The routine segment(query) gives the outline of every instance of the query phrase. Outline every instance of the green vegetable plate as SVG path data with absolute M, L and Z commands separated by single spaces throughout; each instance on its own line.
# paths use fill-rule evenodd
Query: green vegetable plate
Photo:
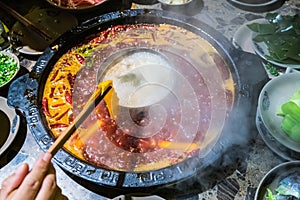
M 259 96 L 258 102 L 258 106 L 257 111 L 261 117 L 262 122 L 266 128 L 269 133 L 281 144 L 286 147 L 300 154 L 300 141 L 296 139 L 295 141 L 295 136 L 291 137 L 285 132 L 283 131 L 282 126 L 283 116 L 278 115 L 278 111 L 280 111 L 282 105 L 289 101 L 294 94 L 300 89 L 300 73 L 296 72 L 284 74 L 274 78 L 269 81 L 263 88 Z M 300 139 L 300 131 L 298 136 Z
M 254 50 L 260 57 L 266 61 L 271 63 L 277 66 L 287 68 L 300 68 L 300 51 L 299 47 L 300 43 L 300 15 L 288 16 L 290 15 L 281 15 L 277 13 L 268 13 L 263 21 L 251 23 L 247 26 L 252 30 L 252 45 Z
M 291 161 L 280 164 L 276 166 L 267 173 L 260 182 L 257 188 L 255 195 L 255 200 L 265 200 L 288 199 L 299 199 L 300 191 L 300 161 Z
M 19 60 L 16 55 L 15 55 L 12 53 L 4 51 L 0 51 L 0 89 L 5 87 L 9 83 L 10 83 L 17 74 L 20 68 L 19 61 Z

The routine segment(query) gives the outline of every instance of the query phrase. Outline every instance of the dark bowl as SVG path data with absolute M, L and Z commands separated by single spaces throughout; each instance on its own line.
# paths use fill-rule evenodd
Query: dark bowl
M 266 174 L 261 181 L 256 191 L 255 198 L 253 199 L 258 200 L 263 200 L 267 199 L 266 197 L 268 194 L 268 190 L 274 195 L 276 194 L 276 190 L 281 184 L 281 186 L 285 186 L 286 188 L 295 189 L 297 190 L 297 186 L 299 186 L 299 179 L 300 179 L 299 175 L 300 165 L 300 161 L 289 161 L 291 162 L 287 162 L 277 165 Z M 291 198 L 286 197 L 281 199 L 293 199 Z

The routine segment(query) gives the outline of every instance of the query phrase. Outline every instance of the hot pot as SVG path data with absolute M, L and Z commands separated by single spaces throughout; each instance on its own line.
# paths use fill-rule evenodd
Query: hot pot
M 63 35 L 47 48 L 38 60 L 32 72 L 21 77 L 12 83 L 9 90 L 8 101 L 10 105 L 22 110 L 27 120 L 28 125 L 38 144 L 43 150 L 47 150 L 54 140 L 53 135 L 48 126 L 42 106 L 43 93 L 45 88 L 45 84 L 56 62 L 69 50 L 80 43 L 82 39 L 113 26 L 144 24 L 157 25 L 162 24 L 171 25 L 171 31 L 175 27 L 198 36 L 210 45 L 204 48 L 212 48 L 216 50 L 219 59 L 213 60 L 214 65 L 216 65 L 216 73 L 210 73 L 210 77 L 203 80 L 212 85 L 211 91 L 216 90 L 216 95 L 220 93 L 223 98 L 216 103 L 222 108 L 220 114 L 223 118 L 218 119 L 218 113 L 213 114 L 222 124 L 217 134 L 213 135 L 213 141 L 203 139 L 203 143 L 209 143 L 208 148 L 201 149 L 195 153 L 173 164 L 155 168 L 147 168 L 143 170 L 127 170 L 113 169 L 92 164 L 71 154 L 65 149 L 60 150 L 54 157 L 55 162 L 73 178 L 96 192 L 103 193 L 102 187 L 110 189 L 107 195 L 113 197 L 113 191 L 121 194 L 134 192 L 155 193 L 161 195 L 175 196 L 180 194 L 198 192 L 207 188 L 211 179 L 215 183 L 216 179 L 220 179 L 220 173 L 225 175 L 228 167 L 238 165 L 239 161 L 245 158 L 251 138 L 251 131 L 254 126 L 254 119 L 258 94 L 262 86 L 267 80 L 267 75 L 259 60 L 255 55 L 244 52 L 235 48 L 226 38 L 204 23 L 195 19 L 164 11 L 152 10 L 126 10 L 128 11 L 108 13 L 86 21 Z M 173 51 L 173 45 L 168 45 L 157 51 L 161 54 L 172 59 L 178 58 L 183 63 L 193 65 L 181 51 Z M 227 80 L 227 75 L 231 77 L 233 87 L 231 93 L 225 90 L 220 91 L 226 83 L 221 82 Z M 197 56 L 197 49 L 190 47 L 186 40 L 180 44 Z M 113 58 L 120 55 L 108 51 L 100 53 L 102 57 Z M 148 51 L 149 44 L 141 42 L 140 49 Z M 188 70 L 197 69 L 197 65 L 195 68 L 182 69 L 181 74 Z M 189 110 L 198 110 L 190 105 Z M 209 61 L 201 57 L 201 61 Z M 184 100 L 188 95 L 180 97 Z M 195 70 L 201 74 L 201 70 Z M 100 66 L 99 72 L 103 71 Z M 210 127 L 215 128 L 213 123 Z

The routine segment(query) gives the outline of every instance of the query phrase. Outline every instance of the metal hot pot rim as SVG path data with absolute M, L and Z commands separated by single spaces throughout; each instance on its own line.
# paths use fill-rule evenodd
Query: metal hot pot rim
M 185 180 L 193 180 L 201 184 L 197 177 L 201 174 L 210 173 L 203 170 L 211 166 L 225 153 L 229 156 L 234 152 L 228 150 L 235 146 L 247 147 L 250 136 L 250 131 L 254 124 L 254 119 L 258 94 L 262 85 L 267 81 L 267 76 L 262 66 L 260 61 L 255 55 L 247 53 L 237 49 L 221 34 L 206 24 L 196 19 L 164 11 L 156 10 L 152 10 L 136 9 L 110 13 L 99 16 L 86 21 L 77 27 L 64 34 L 48 47 L 45 51 L 39 58 L 32 72 L 21 77 L 12 83 L 9 89 L 8 102 L 10 105 L 23 111 L 30 129 L 40 147 L 45 151 L 49 148 L 53 140 L 42 114 L 41 101 L 45 82 L 52 67 L 60 57 L 72 47 L 79 43 L 80 39 L 106 29 L 113 25 L 143 23 L 158 24 L 165 23 L 181 27 L 199 35 L 215 47 L 220 54 L 228 63 L 235 82 L 235 99 L 233 108 L 229 115 L 224 128 L 218 141 L 214 147 L 205 158 L 200 158 L 195 156 L 175 165 L 158 170 L 141 172 L 122 172 L 96 167 L 76 158 L 65 151 L 61 150 L 55 155 L 54 160 L 62 169 L 80 179 L 86 181 L 95 185 L 132 191 L 138 188 L 153 188 L 164 186 L 171 186 L 175 183 L 184 185 Z M 246 131 L 249 137 L 239 141 L 231 141 L 230 138 L 234 138 L 238 134 L 240 130 Z M 232 164 L 235 165 L 236 160 L 232 160 Z M 181 187 L 176 186 L 177 189 Z

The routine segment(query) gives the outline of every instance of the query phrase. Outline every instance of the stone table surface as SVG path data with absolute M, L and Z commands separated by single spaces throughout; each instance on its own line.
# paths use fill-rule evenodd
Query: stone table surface
M 212 200 L 216 199 L 237 200 L 249 200 L 254 198 L 255 191 L 260 181 L 268 171 L 277 165 L 286 161 L 271 151 L 258 134 L 244 165 L 239 169 L 235 170 L 232 174 L 209 190 L 189 198 L 191 199 Z M 203 0 L 203 6 L 199 11 L 192 16 L 206 23 L 224 35 L 228 40 L 232 41 L 235 33 L 243 24 L 255 19 L 264 17 L 266 13 L 260 13 L 245 11 L 235 7 L 224 0 Z M 26 162 L 32 165 L 36 159 L 42 152 L 28 129 L 24 137 L 25 143 L 8 164 L 1 167 L 0 172 L 0 183 L 10 174 L 14 172 L 17 167 L 20 163 Z M 63 193 L 71 200 L 94 199 L 108 199 L 99 195 L 83 187 L 69 177 L 57 166 L 55 166 L 57 170 L 57 180 L 58 184 L 62 189 Z M 285 14 L 290 14 L 299 13 L 300 3 L 298 0 L 288 0 L 280 8 L 271 11 Z M 149 5 L 142 5 L 133 3 L 132 8 L 146 8 L 161 9 L 160 3 Z M 25 59 L 21 62 L 30 70 L 35 61 L 29 61 Z M 125 196 L 120 196 L 115 199 L 125 199 Z

